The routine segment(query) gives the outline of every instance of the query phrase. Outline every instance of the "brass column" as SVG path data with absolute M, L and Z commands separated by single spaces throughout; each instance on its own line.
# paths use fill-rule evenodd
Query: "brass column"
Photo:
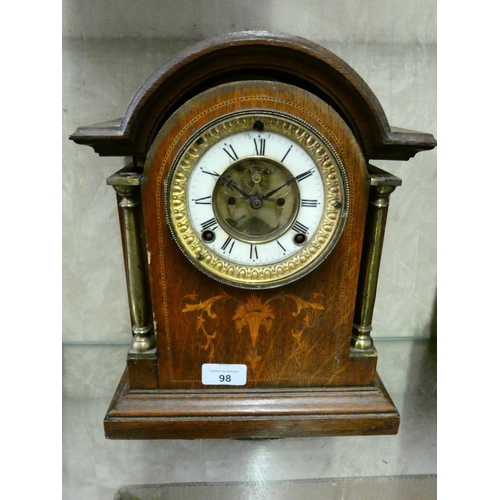
M 362 261 L 361 265 L 351 344 L 351 348 L 362 350 L 373 350 L 373 341 L 371 336 L 373 311 L 375 302 L 377 284 L 382 253 L 382 249 L 390 195 L 402 183 L 400 179 L 369 164 L 370 180 L 371 186 L 363 249 Z
M 144 353 L 155 348 L 155 338 L 153 326 L 150 320 L 150 311 L 147 281 L 147 269 L 141 246 L 138 213 L 141 175 L 130 168 L 126 167 L 107 179 L 107 184 L 112 185 L 119 197 L 118 203 L 121 219 L 129 305 L 132 323 L 132 332 L 133 336 L 129 353 Z

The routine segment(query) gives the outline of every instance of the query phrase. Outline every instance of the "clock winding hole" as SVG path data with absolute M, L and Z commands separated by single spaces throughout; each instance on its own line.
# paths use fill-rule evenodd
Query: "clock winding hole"
M 208 229 L 202 232 L 202 238 L 205 242 L 210 243 L 214 241 L 215 239 L 215 234 L 212 230 Z

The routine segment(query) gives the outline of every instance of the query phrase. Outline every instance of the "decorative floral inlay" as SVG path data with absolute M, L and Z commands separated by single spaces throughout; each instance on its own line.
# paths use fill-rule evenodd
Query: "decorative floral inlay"
M 258 341 L 260 334 L 264 333 L 268 335 L 272 333 L 273 322 L 276 318 L 271 302 L 278 300 L 283 301 L 290 300 L 295 303 L 296 309 L 290 314 L 296 318 L 301 317 L 303 321 L 294 327 L 289 333 L 296 342 L 296 351 L 294 355 L 297 361 L 300 362 L 300 352 L 308 348 L 307 342 L 304 338 L 304 334 L 311 325 L 310 320 L 310 312 L 324 310 L 322 294 L 313 294 L 311 302 L 291 294 L 279 294 L 264 302 L 258 295 L 251 294 L 246 302 L 242 302 L 227 294 L 224 293 L 193 304 L 199 297 L 195 294 L 191 294 L 184 297 L 187 301 L 182 312 L 189 312 L 200 311 L 195 328 L 202 333 L 204 338 L 199 347 L 208 352 L 208 362 L 213 362 L 215 353 L 215 339 L 219 333 L 217 329 L 217 315 L 212 309 L 215 303 L 222 301 L 231 301 L 237 304 L 233 317 L 235 329 L 238 335 L 247 330 L 250 337 L 251 347 L 246 359 L 254 373 L 262 359 L 258 352 Z M 207 327 L 206 322 L 213 324 L 213 330 Z

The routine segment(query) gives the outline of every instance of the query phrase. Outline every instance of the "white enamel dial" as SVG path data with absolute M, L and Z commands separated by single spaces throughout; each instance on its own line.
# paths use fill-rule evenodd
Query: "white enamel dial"
M 248 131 L 234 134 L 215 143 L 203 155 L 193 170 L 188 185 L 187 194 L 189 217 L 193 226 L 207 246 L 217 255 L 226 260 L 237 264 L 254 265 L 274 264 L 297 253 L 317 229 L 323 212 L 324 198 L 324 185 L 320 172 L 309 154 L 299 145 L 287 137 L 273 132 Z
M 347 191 L 342 168 L 330 145 L 302 123 L 294 122 L 293 118 L 262 115 L 253 112 L 219 121 L 194 136 L 176 162 L 166 185 L 167 216 L 175 239 L 190 261 L 203 271 L 222 282 L 246 288 L 267 288 L 282 285 L 295 280 L 314 269 L 331 251 L 340 236 L 347 213 Z

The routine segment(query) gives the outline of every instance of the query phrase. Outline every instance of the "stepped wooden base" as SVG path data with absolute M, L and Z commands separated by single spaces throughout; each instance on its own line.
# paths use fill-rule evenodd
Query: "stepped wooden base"
M 396 434 L 399 426 L 399 414 L 378 377 L 373 387 L 347 387 L 323 389 L 292 389 L 230 390 L 220 391 L 211 389 L 183 391 L 161 390 L 130 390 L 126 370 L 105 417 L 104 424 L 106 437 L 112 439 L 156 439 L 277 438 L 307 436 L 367 435 Z

